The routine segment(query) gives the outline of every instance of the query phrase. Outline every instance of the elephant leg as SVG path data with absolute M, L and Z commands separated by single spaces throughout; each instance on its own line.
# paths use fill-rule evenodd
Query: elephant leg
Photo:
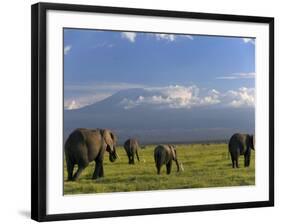
M 96 179 L 100 177 L 101 177 L 101 172 L 103 175 L 103 165 L 102 161 L 96 161 L 95 165 L 95 169 L 93 174 L 92 179 Z
M 78 166 L 78 169 L 76 173 L 74 174 L 73 179 L 74 181 L 78 180 L 78 179 L 82 172 L 85 168 L 85 166 Z
M 232 163 L 232 168 L 235 168 L 235 161 L 233 157 L 231 157 Z
M 157 174 L 160 175 L 161 165 L 156 165 L 157 170 Z
M 234 150 L 231 150 L 230 153 L 232 164 L 232 168 L 239 168 L 238 159 L 239 161 L 239 152 Z
M 131 164 L 131 160 L 129 152 L 126 150 L 127 155 L 128 159 L 128 163 Z
M 104 171 L 103 164 L 101 164 L 100 170 L 99 177 L 104 177 Z
M 134 153 L 132 153 L 132 161 L 131 159 L 133 165 L 134 163 Z
M 138 153 L 138 150 L 136 150 L 136 156 L 138 161 L 140 161 Z
M 250 165 L 250 161 L 251 155 L 249 153 L 248 158 L 247 166 L 249 167 Z
M 99 176 L 100 171 L 100 167 L 99 162 L 96 161 L 95 165 L 95 169 L 93 174 L 92 179 L 97 179 Z
M 171 173 L 172 161 L 172 160 L 166 164 L 167 174 L 169 175 Z
M 134 155 L 132 153 L 129 158 L 129 164 L 134 164 Z
M 239 160 L 240 152 L 239 149 L 236 153 L 236 160 L 235 158 L 236 162 L 235 160 L 236 164 L 236 168 L 239 168 Z
M 245 167 L 249 167 L 250 163 L 250 153 L 248 153 L 244 155 L 244 165 Z
M 73 174 L 74 164 L 70 161 L 68 159 L 67 164 L 68 179 L 66 180 L 71 181 L 73 180 Z
M 239 168 L 239 161 L 238 163 L 239 158 L 239 157 L 235 160 L 236 168 Z
M 232 164 L 232 168 L 235 168 L 235 162 L 234 155 L 231 153 L 229 153 L 231 157 Z

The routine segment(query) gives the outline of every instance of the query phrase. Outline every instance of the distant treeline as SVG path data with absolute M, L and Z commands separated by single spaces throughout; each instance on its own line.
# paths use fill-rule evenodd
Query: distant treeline
M 228 143 L 228 139 L 219 139 L 215 140 L 206 140 L 188 141 L 170 141 L 164 142 L 166 141 L 158 142 L 148 142 L 146 143 L 140 142 L 141 148 L 145 148 L 146 145 L 153 145 L 166 144 L 183 145 L 201 144 L 203 145 L 220 144 L 226 144 Z M 123 144 L 122 142 L 118 142 L 117 146 L 123 146 Z

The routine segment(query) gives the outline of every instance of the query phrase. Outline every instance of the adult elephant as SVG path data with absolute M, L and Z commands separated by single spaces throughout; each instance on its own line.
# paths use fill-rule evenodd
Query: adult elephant
M 134 158 L 136 154 L 136 156 L 138 161 L 140 161 L 138 153 L 139 147 L 139 145 L 137 139 L 133 138 L 129 138 L 131 139 L 126 140 L 124 144 L 124 148 L 127 154 L 128 158 L 128 163 L 130 164 L 134 164 Z
M 236 133 L 230 138 L 228 146 L 230 155 L 231 155 L 232 165 L 233 168 L 239 168 L 239 157 L 240 155 L 244 155 L 244 166 L 247 167 L 251 164 L 250 163 L 251 149 L 255 150 L 254 145 L 254 135 Z
M 167 174 L 170 174 L 172 166 L 172 161 L 174 160 L 177 166 L 177 172 L 179 172 L 179 165 L 176 151 L 175 146 L 171 145 L 159 145 L 155 148 L 154 153 L 154 157 L 155 163 L 157 170 L 157 174 L 160 174 L 161 166 L 165 164 L 166 166 L 166 170 Z
M 92 179 L 96 179 L 104 176 L 104 170 L 103 165 L 104 153 L 107 151 L 109 154 L 109 159 L 112 163 L 116 160 L 117 156 L 116 147 L 115 149 L 117 139 L 115 135 L 111 131 L 107 129 L 84 129 L 80 128 L 75 130 L 71 133 L 66 141 L 65 146 L 65 152 L 67 168 L 68 176 L 68 181 L 73 181 L 77 180 L 84 169 L 88 166 L 90 162 L 95 161 L 95 169 L 93 174 Z M 73 175 L 74 164 L 78 164 L 78 168 L 77 172 Z

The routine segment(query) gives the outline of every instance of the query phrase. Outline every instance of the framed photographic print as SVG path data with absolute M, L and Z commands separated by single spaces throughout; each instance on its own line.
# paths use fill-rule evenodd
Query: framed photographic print
M 143 9 L 45 3 L 32 5 L 32 219 L 43 221 L 138 215 L 270 206 L 274 204 L 274 18 Z

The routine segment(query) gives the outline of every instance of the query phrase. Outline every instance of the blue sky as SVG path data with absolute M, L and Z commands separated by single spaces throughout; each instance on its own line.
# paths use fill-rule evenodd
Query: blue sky
M 241 106 L 254 106 L 255 68 L 255 40 L 248 38 L 189 35 L 164 34 L 132 32 L 103 31 L 75 29 L 64 29 L 64 74 L 65 96 L 65 108 L 74 109 L 97 102 L 123 89 L 132 88 L 142 88 L 158 90 L 163 99 L 163 95 L 170 100 L 188 101 L 190 107 L 191 98 L 200 102 L 206 98 L 213 97 L 215 92 L 218 96 L 214 102 Z M 145 98 L 142 102 L 151 102 Z

